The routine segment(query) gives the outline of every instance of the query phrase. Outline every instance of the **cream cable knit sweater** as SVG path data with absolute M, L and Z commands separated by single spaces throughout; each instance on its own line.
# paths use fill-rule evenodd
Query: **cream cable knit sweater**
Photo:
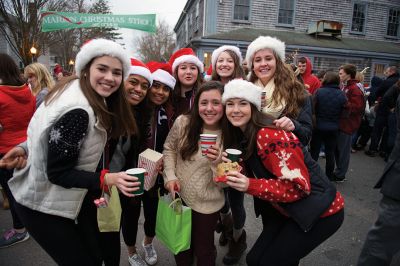
M 223 191 L 213 180 L 213 173 L 214 167 L 206 157 L 202 156 L 200 146 L 197 153 L 189 160 L 183 160 L 180 155 L 180 151 L 184 138 L 184 128 L 189 121 L 187 117 L 181 115 L 176 120 L 168 135 L 164 145 L 164 172 L 163 174 L 165 183 L 172 180 L 179 180 L 181 186 L 181 190 L 180 194 L 185 203 L 191 208 L 197 212 L 205 214 L 209 214 L 219 211 L 224 204 L 224 195 Z M 217 142 L 220 143 L 221 139 L 221 130 L 216 131 L 205 131 L 202 133 L 218 134 Z

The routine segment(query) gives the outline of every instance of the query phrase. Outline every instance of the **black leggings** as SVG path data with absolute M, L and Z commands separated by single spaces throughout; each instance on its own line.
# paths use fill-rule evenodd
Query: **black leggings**
M 53 259 L 59 265 L 102 265 L 103 260 L 106 265 L 115 266 L 119 265 L 120 257 L 120 239 L 119 232 L 103 233 L 99 233 L 97 222 L 97 209 L 89 196 L 86 196 L 79 214 L 77 218 L 77 223 L 73 220 L 59 216 L 51 215 L 30 209 L 17 203 L 15 204 L 17 212 L 31 236 L 36 240 L 39 244 Z
M 252 248 L 247 255 L 246 261 L 249 266 L 260 266 L 264 265 L 273 266 L 291 266 L 298 265 L 299 261 L 332 235 L 340 228 L 344 218 L 344 211 L 342 210 L 334 215 L 322 218 L 316 223 L 310 231 L 304 232 L 296 223 L 293 219 L 284 216 L 275 210 L 274 215 L 269 214 L 268 216 L 261 212 L 263 223 L 263 230 Z
M 155 235 L 156 218 L 157 214 L 158 200 L 157 188 L 153 187 L 150 191 L 144 191 L 144 195 L 133 197 L 127 197 L 120 193 L 120 198 L 122 210 L 121 224 L 124 241 L 127 246 L 135 246 L 136 242 L 137 235 L 138 229 L 138 221 L 140 216 L 141 206 L 142 201 L 145 220 L 144 225 L 144 231 L 146 236 L 150 237 L 154 237 Z

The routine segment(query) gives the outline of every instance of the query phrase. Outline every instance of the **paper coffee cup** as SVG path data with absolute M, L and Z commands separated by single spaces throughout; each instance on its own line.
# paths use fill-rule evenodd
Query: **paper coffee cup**
M 242 153 L 240 150 L 234 149 L 226 149 L 225 152 L 226 152 L 228 156 L 228 160 L 229 159 L 233 162 L 239 162 L 240 157 Z
M 216 144 L 217 136 L 218 135 L 212 134 L 200 134 L 200 142 L 202 155 L 205 156 L 207 155 L 207 151 L 209 147 Z
M 137 195 L 142 195 L 144 191 L 144 180 L 146 172 L 147 172 L 146 169 L 142 168 L 134 168 L 126 170 L 126 174 L 131 175 L 129 176 L 134 176 L 138 178 L 138 181 L 136 182 L 140 182 L 140 185 L 138 190 L 132 192 L 132 194 Z

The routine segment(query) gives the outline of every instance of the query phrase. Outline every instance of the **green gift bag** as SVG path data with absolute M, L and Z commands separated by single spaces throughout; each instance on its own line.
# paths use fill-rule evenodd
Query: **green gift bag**
M 191 238 L 191 227 L 192 223 L 191 208 L 182 205 L 182 200 L 178 198 L 172 201 L 170 195 L 166 195 L 159 198 L 157 213 L 156 228 L 156 235 L 159 240 L 175 255 L 190 248 Z
M 106 197 L 108 196 L 108 202 L 107 207 L 101 208 L 97 208 L 97 217 L 98 225 L 100 232 L 119 232 L 120 230 L 121 213 L 122 211 L 118 192 L 117 187 L 113 186 L 109 189 L 110 193 L 109 197 L 103 190 L 103 196 Z

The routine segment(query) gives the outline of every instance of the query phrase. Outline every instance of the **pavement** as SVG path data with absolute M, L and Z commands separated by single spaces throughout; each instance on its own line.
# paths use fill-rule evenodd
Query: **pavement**
M 343 224 L 339 230 L 330 238 L 318 247 L 301 261 L 300 266 L 351 266 L 355 265 L 367 233 L 369 229 L 376 219 L 378 205 L 381 195 L 378 190 L 372 189 L 381 174 L 385 164 L 381 157 L 370 158 L 360 151 L 351 155 L 350 168 L 346 177 L 347 181 L 340 184 L 336 184 L 337 188 L 343 195 L 345 199 L 345 219 Z M 5 266 L 39 266 L 56 265 L 52 260 L 31 237 L 29 240 L 8 248 L 0 249 L 0 265 Z M 262 225 L 261 220 L 255 217 L 253 207 L 253 199 L 249 196 L 245 196 L 245 205 L 247 216 L 245 227 L 247 234 L 248 250 L 253 245 L 262 229 Z M 155 238 L 155 247 L 158 253 L 159 262 L 156 265 L 163 266 L 175 265 L 173 255 Z M 0 233 L 10 228 L 12 224 L 10 212 L 0 209 Z M 227 247 L 219 247 L 218 242 L 219 234 L 215 234 L 215 241 L 218 253 L 217 262 L 218 266 L 223 265 L 222 258 L 227 251 Z M 122 241 L 121 256 L 121 265 L 128 266 L 127 253 Z M 138 247 L 143 237 L 143 216 L 142 215 L 139 222 Z M 400 266 L 400 256 L 396 256 L 391 266 Z M 246 265 L 244 257 L 235 265 Z M 320 159 L 321 166 L 324 167 L 325 161 Z M 73 254 L 65 254 L 68 256 Z M 143 254 L 142 250 L 139 251 Z

